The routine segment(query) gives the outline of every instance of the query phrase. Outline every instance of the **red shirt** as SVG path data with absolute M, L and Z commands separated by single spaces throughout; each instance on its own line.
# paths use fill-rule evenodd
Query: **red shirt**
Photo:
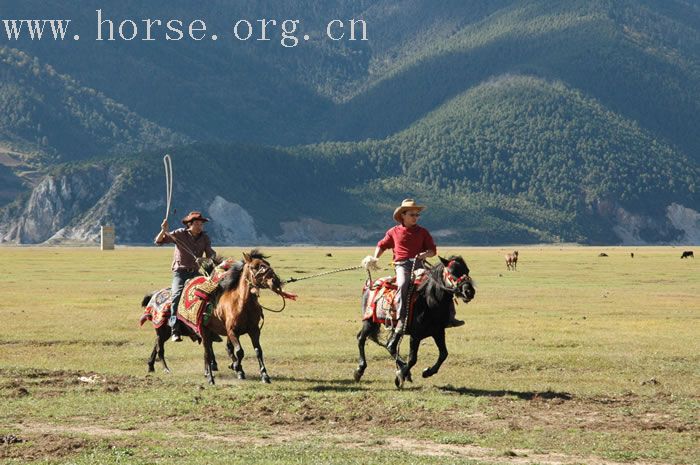
M 429 250 L 436 251 L 436 246 L 428 230 L 418 225 L 408 228 L 403 225 L 398 225 L 388 230 L 384 238 L 378 242 L 377 246 L 383 250 L 393 248 L 393 259 L 395 262 L 413 258 L 420 253 Z

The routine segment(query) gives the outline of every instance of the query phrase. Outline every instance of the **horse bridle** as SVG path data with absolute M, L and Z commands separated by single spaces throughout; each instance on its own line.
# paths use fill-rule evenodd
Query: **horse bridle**
M 275 273 L 271 266 L 270 266 L 263 261 L 261 265 L 255 273 L 249 265 L 248 268 L 248 273 L 251 277 L 245 277 L 248 284 L 251 289 L 269 289 L 270 287 L 267 283 L 268 279 L 271 279 L 270 274 L 275 275 Z
M 454 277 L 449 270 L 454 261 L 455 260 L 451 260 L 444 268 L 443 273 L 443 281 L 450 286 L 446 286 L 447 291 L 464 299 L 468 298 L 462 290 L 463 284 L 472 282 L 471 278 L 468 273 L 466 273 L 458 278 Z

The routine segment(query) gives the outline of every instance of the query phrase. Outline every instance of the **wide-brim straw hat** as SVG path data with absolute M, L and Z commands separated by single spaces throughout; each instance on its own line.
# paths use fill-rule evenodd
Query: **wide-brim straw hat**
M 426 208 L 425 206 L 417 205 L 413 199 L 404 199 L 399 207 L 395 209 L 393 217 L 397 223 L 402 223 L 401 215 L 408 210 L 416 210 L 420 211 Z
M 197 211 L 191 211 L 186 217 L 182 219 L 182 223 L 186 225 L 187 225 L 191 222 L 197 220 L 204 222 L 208 222 L 209 220 L 202 215 L 201 212 Z

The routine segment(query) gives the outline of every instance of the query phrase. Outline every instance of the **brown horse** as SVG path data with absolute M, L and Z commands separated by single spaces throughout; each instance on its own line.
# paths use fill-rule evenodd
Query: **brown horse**
M 515 271 L 517 268 L 518 254 L 519 254 L 517 250 L 512 252 L 514 253 L 504 255 L 505 256 L 505 261 L 507 268 L 507 270 L 511 270 Z
M 204 349 L 205 374 L 210 384 L 214 384 L 215 361 L 212 344 L 220 336 L 227 337 L 233 347 L 232 359 L 233 363 L 231 367 L 236 373 L 239 379 L 245 379 L 242 363 L 244 353 L 239 340 L 240 336 L 248 334 L 254 348 L 260 369 L 261 380 L 266 383 L 271 383 L 265 365 L 260 340 L 261 321 L 263 320 L 263 309 L 258 300 L 261 289 L 269 289 L 281 296 L 292 300 L 297 297 L 283 291 L 281 281 L 263 255 L 257 249 L 248 253 L 244 253 L 244 263 L 239 272 L 223 279 L 220 285 L 222 290 L 215 308 L 202 330 L 202 342 Z
M 284 298 L 295 299 L 294 294 L 288 294 L 281 290 L 281 282 L 268 263 L 265 256 L 257 250 L 252 250 L 249 254 L 244 253 L 244 261 L 234 263 L 221 279 L 212 298 L 217 301 L 217 305 L 207 323 L 203 325 L 201 338 L 190 327 L 181 323 L 182 335 L 196 341 L 203 342 L 205 350 L 205 375 L 210 383 L 214 383 L 212 371 L 218 370 L 212 347 L 213 342 L 222 341 L 221 335 L 227 342 L 227 351 L 233 362 L 230 367 L 237 373 L 239 379 L 246 378 L 241 363 L 244 354 L 238 338 L 244 334 L 250 334 L 260 365 L 262 381 L 270 383 L 263 361 L 263 353 L 259 343 L 260 333 L 260 322 L 264 319 L 262 308 L 257 299 L 260 289 L 269 288 Z M 165 371 L 170 371 L 166 363 L 164 346 L 171 336 L 171 328 L 164 322 L 169 314 L 154 314 L 146 312 L 141 319 L 141 325 L 149 318 L 153 321 L 156 332 L 156 342 L 148 362 L 149 372 L 155 371 L 155 363 L 157 358 L 161 360 Z M 155 293 L 145 296 L 142 302 L 143 308 L 153 303 L 150 299 L 160 300 L 159 305 L 169 302 L 169 289 L 164 289 Z

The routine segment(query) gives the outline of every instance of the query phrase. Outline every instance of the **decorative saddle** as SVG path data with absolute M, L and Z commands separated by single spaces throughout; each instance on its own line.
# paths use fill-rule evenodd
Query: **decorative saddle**
M 231 259 L 227 259 L 217 266 L 210 277 L 198 276 L 187 281 L 184 286 L 178 309 L 178 320 L 186 325 L 201 336 L 201 329 L 211 315 L 214 305 L 213 298 L 219 282 L 223 277 L 234 265 L 236 261 Z M 155 328 L 159 328 L 168 321 L 171 311 L 171 288 L 165 288 L 154 293 L 146 307 L 140 321 L 141 326 L 147 320 L 151 320 Z
M 395 326 L 397 322 L 397 311 L 395 303 L 395 299 L 398 289 L 395 276 L 390 276 L 377 279 L 369 287 L 366 282 L 363 293 L 368 292 L 368 296 L 363 309 L 363 320 L 371 320 L 376 323 L 380 323 L 389 326 Z M 415 274 L 413 286 L 413 290 L 408 307 L 407 322 L 409 325 L 412 318 L 413 310 L 418 295 L 416 291 L 417 287 L 428 277 L 419 269 Z

